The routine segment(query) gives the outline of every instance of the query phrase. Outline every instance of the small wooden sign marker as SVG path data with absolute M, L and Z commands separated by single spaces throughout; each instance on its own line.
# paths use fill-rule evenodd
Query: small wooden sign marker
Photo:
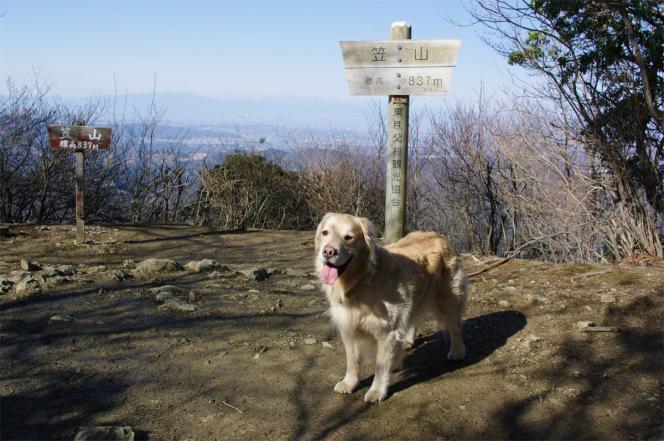
M 385 226 L 384 239 L 385 243 L 392 243 L 404 236 L 406 224 L 409 99 L 409 95 L 442 95 L 448 91 L 461 42 L 457 40 L 411 40 L 411 26 L 405 22 L 395 22 L 391 24 L 390 40 L 380 41 L 342 41 L 340 44 L 344 61 L 347 81 L 351 95 L 389 95 L 388 108 L 388 127 L 385 214 Z
M 85 243 L 84 186 L 84 151 L 92 151 L 107 150 L 110 148 L 111 136 L 111 128 L 85 126 L 81 125 L 70 126 L 48 125 L 48 134 L 49 146 L 54 149 L 63 149 L 72 150 L 76 152 L 75 163 L 75 195 L 76 209 L 75 209 L 77 237 L 76 242 L 81 245 Z

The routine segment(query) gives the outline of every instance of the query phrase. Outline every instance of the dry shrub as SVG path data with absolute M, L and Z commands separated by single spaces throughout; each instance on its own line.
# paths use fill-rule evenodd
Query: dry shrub
M 200 172 L 202 184 L 197 212 L 198 223 L 215 225 L 225 228 L 302 229 L 312 227 L 312 218 L 306 198 L 306 194 L 302 192 L 302 177 L 296 172 L 287 171 L 257 155 L 232 154 L 226 157 L 223 164 Z

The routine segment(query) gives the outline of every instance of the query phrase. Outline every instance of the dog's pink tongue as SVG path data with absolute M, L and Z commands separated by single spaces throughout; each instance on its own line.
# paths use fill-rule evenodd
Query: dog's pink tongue
M 324 283 L 326 284 L 330 284 L 330 285 L 334 283 L 338 277 L 338 268 L 327 265 L 324 265 L 322 271 L 322 278 Z

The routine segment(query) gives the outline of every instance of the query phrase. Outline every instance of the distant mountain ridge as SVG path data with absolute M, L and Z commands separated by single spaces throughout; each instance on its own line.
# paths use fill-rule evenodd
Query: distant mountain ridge
M 291 96 L 252 98 L 223 98 L 205 97 L 189 93 L 160 92 L 153 95 L 148 93 L 111 96 L 100 96 L 115 102 L 116 114 L 120 114 L 124 107 L 127 118 L 131 118 L 135 111 L 142 112 L 148 109 L 153 100 L 157 108 L 165 110 L 164 119 L 172 123 L 199 124 L 262 124 L 277 125 L 302 129 L 333 129 L 359 131 L 366 131 L 367 123 L 367 114 L 373 105 L 370 99 L 363 97 L 358 97 L 339 100 Z M 76 105 L 84 103 L 88 98 L 75 97 L 61 98 L 64 103 Z

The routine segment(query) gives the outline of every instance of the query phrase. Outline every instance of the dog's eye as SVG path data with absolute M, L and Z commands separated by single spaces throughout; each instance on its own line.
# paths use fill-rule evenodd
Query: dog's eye
M 323 230 L 321 234 L 324 236 L 327 236 L 328 235 L 328 231 L 327 230 Z
M 344 240 L 349 241 L 350 241 L 354 238 L 350 235 L 345 235 L 344 238 Z

